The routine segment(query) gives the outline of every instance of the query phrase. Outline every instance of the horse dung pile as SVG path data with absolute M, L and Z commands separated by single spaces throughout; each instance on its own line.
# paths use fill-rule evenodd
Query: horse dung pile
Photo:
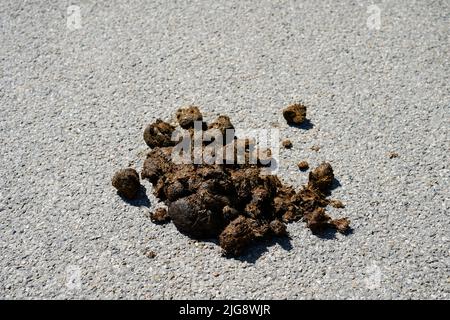
M 209 124 L 205 122 L 198 107 L 180 108 L 175 114 L 178 124 L 183 130 L 159 119 L 145 128 L 143 136 L 146 143 L 151 149 L 148 153 L 140 174 L 141 178 L 149 181 L 153 186 L 154 195 L 167 205 L 167 209 L 160 208 L 151 214 L 151 220 L 156 223 L 165 223 L 171 221 L 181 233 L 196 239 L 217 239 L 225 255 L 238 256 L 255 241 L 275 237 L 287 236 L 286 223 L 303 220 L 313 233 L 320 233 L 329 228 L 345 234 L 349 229 L 349 222 L 347 218 L 333 219 L 326 213 L 325 208 L 329 204 L 334 205 L 337 201 L 326 199 L 334 180 L 333 169 L 329 163 L 323 163 L 309 173 L 309 182 L 297 192 L 293 187 L 283 184 L 277 176 L 266 172 L 272 163 L 271 150 L 258 148 L 251 139 L 241 139 L 234 135 L 235 130 L 228 116 L 222 115 Z M 112 184 L 125 199 L 132 199 L 138 197 L 141 187 L 138 173 L 133 169 L 129 168 L 118 171 L 112 179 Z M 300 105 L 292 105 L 282 113 L 289 124 L 300 124 L 306 117 L 306 108 Z M 180 155 L 179 145 L 183 145 L 183 141 L 188 141 L 184 145 L 184 162 L 176 161 L 174 156 Z M 307 169 L 307 163 L 301 166 L 302 171 Z M 176 129 L 184 134 L 175 136 Z M 200 135 L 200 142 L 194 141 Z M 218 162 L 219 154 L 223 160 Z

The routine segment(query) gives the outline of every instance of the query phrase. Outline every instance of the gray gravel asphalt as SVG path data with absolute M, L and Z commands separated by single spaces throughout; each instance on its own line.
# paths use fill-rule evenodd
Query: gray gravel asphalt
M 309 298 L 370 299 L 449 298 L 450 286 L 449 170 L 450 128 L 449 1 L 379 1 L 374 3 L 366 1 L 99 1 L 0 1 L 0 157 L 0 298 L 143 298 L 147 299 L 194 298 Z M 332 195 L 346 204 L 346 209 L 329 209 L 334 216 L 347 216 L 352 220 L 353 234 L 332 239 L 315 237 L 301 222 L 288 225 L 292 240 L 258 245 L 239 260 L 223 258 L 217 244 L 193 241 L 178 233 L 173 225 L 157 226 L 148 217 L 150 210 L 161 205 L 151 194 L 151 184 L 145 183 L 150 203 L 125 204 L 115 193 L 110 181 L 115 170 L 130 165 L 140 169 L 147 149 L 142 139 L 143 126 L 157 118 L 170 119 L 178 106 L 198 104 L 209 121 L 219 114 L 228 114 L 236 126 L 243 128 L 280 128 L 282 137 L 290 138 L 294 145 L 292 150 L 281 150 L 280 178 L 299 188 L 308 176 L 296 168 L 297 161 L 306 159 L 314 166 L 325 160 L 331 162 L 341 186 Z M 308 130 L 287 127 L 279 110 L 294 101 L 301 101 L 309 107 L 308 116 L 314 126 Z M 150 249 L 158 255 L 152 259 L 143 254 Z M 389 159 L 388 152 L 397 152 L 400 157 Z M 314 145 L 320 146 L 318 153 L 309 149 Z

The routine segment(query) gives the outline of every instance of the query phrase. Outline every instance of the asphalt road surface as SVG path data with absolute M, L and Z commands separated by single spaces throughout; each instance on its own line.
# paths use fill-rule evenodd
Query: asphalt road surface
M 163 299 L 177 298 L 402 299 L 417 298 L 448 299 L 450 290 L 449 227 L 450 100 L 449 31 L 450 2 L 445 1 L 248 1 L 33 1 L 1 0 L 0 5 L 0 298 L 130 298 Z M 142 138 L 143 127 L 158 117 L 169 121 L 178 107 L 191 104 L 199 105 L 208 121 L 220 114 L 228 114 L 237 128 L 279 129 L 281 138 L 290 138 L 294 147 L 281 152 L 279 177 L 298 188 L 308 179 L 295 165 L 302 159 L 314 166 L 329 160 L 341 185 L 331 195 L 347 204 L 345 209 L 329 209 L 333 217 L 349 216 L 354 230 L 350 236 L 314 237 L 301 221 L 287 226 L 292 239 L 258 244 L 239 259 L 225 259 L 216 243 L 193 241 L 179 233 L 173 225 L 154 226 L 147 214 L 161 205 L 151 194 L 151 184 L 145 183 L 149 200 L 130 204 L 120 200 L 110 183 L 114 171 L 130 165 L 140 170 L 147 150 Z M 294 101 L 307 105 L 311 128 L 290 128 L 283 119 L 280 110 Z M 156 252 L 156 257 L 148 258 L 148 251 Z M 396 152 L 398 157 L 390 159 L 389 152 Z

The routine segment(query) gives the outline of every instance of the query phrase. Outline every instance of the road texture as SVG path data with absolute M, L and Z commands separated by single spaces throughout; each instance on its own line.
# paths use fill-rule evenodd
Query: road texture
M 255 1 L 33 1 L 1 0 L 0 5 L 0 219 L 0 298 L 137 298 L 154 299 L 187 298 L 394 299 L 427 298 L 448 299 L 450 290 L 449 228 L 449 126 L 450 104 L 449 27 L 450 5 L 448 1 Z M 223 258 L 216 243 L 193 241 L 177 232 L 173 225 L 155 226 L 147 216 L 159 203 L 151 194 L 151 184 L 145 183 L 150 202 L 125 203 L 116 194 L 109 181 L 116 170 L 131 165 L 140 170 L 147 149 L 141 135 L 146 124 L 158 118 L 169 120 L 178 106 L 199 104 L 207 120 L 226 113 L 239 128 L 279 128 L 282 138 L 290 138 L 294 146 L 291 150 L 281 150 L 280 178 L 298 188 L 308 179 L 295 165 L 301 160 L 308 160 L 312 166 L 330 160 L 340 184 L 331 195 L 347 204 L 345 209 L 329 209 L 334 216 L 349 216 L 354 230 L 350 236 L 316 237 L 300 222 L 288 225 L 291 239 L 257 245 L 240 259 Z M 311 128 L 288 128 L 279 110 L 297 100 L 307 105 Z M 389 152 L 397 152 L 399 157 L 390 159 Z M 147 257 L 150 250 L 157 254 L 154 258 Z M 309 149 L 320 145 L 319 152 Z

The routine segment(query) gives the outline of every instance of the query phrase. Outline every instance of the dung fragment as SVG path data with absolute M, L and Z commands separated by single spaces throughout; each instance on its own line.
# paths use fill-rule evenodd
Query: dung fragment
M 276 236 L 283 236 L 287 235 L 287 228 L 285 224 L 279 220 L 274 220 L 270 222 L 269 226 L 272 233 Z
M 137 196 L 141 187 L 138 174 L 135 169 L 130 168 L 122 169 L 115 173 L 112 179 L 112 185 L 117 189 L 118 193 L 127 199 L 135 199 Z
M 345 206 L 342 202 L 342 201 L 335 199 L 331 200 L 330 201 L 330 205 L 335 208 L 345 208 Z
M 143 136 L 146 143 L 150 148 L 161 147 L 166 147 L 173 146 L 176 142 L 171 140 L 172 134 L 175 129 L 173 126 L 159 119 L 157 119 L 155 123 L 150 124 L 145 128 Z
M 313 233 L 321 233 L 326 229 L 331 227 L 336 229 L 339 233 L 346 233 L 350 229 L 349 224 L 350 226 L 350 221 L 346 218 L 333 219 L 326 213 L 324 208 L 317 208 L 312 212 L 305 214 L 305 218 L 307 225 Z
M 298 163 L 298 167 L 301 171 L 305 171 L 309 169 L 309 165 L 307 161 L 301 161 Z
M 141 173 L 141 179 L 147 179 L 155 186 L 159 180 L 161 176 L 163 176 L 167 173 L 172 171 L 173 165 L 171 158 L 172 148 L 166 147 L 168 148 L 157 148 L 149 152 L 143 166 Z
M 292 142 L 288 139 L 286 139 L 282 141 L 282 143 L 283 147 L 287 149 L 291 149 L 293 146 Z
M 306 117 L 306 110 L 307 110 L 306 106 L 305 106 L 301 104 L 292 104 L 283 110 L 283 116 L 289 125 L 299 125 L 305 121 Z
M 257 237 L 262 235 L 258 229 L 256 221 L 252 219 L 242 216 L 240 216 L 228 224 L 219 237 L 219 243 L 225 254 L 230 255 L 236 256 L 241 254 Z
M 188 106 L 190 107 L 182 108 L 178 109 L 176 113 L 176 118 L 181 128 L 186 129 L 193 128 L 194 126 L 194 122 L 197 121 L 202 121 L 203 117 L 198 107 L 196 106 Z
M 220 115 L 215 121 L 208 125 L 208 130 L 210 130 L 215 129 L 219 131 L 223 138 L 223 142 L 224 144 L 228 144 L 230 142 L 234 139 L 234 127 L 231 122 L 229 117 L 224 115 Z
M 329 190 L 332 185 L 334 177 L 333 169 L 329 163 L 324 162 L 319 166 L 309 173 L 309 184 L 312 188 L 316 188 L 323 192 L 325 192 Z
M 179 231 L 193 238 L 199 239 L 216 237 L 222 230 L 225 226 L 225 222 L 222 211 L 226 203 L 220 196 L 216 196 L 206 191 L 197 194 L 193 194 L 170 203 L 168 213 L 173 222 Z
M 388 155 L 389 159 L 397 158 L 399 155 L 397 152 L 389 152 Z
M 170 218 L 166 209 L 164 208 L 157 208 L 154 212 L 150 214 L 150 218 L 152 222 L 159 224 L 162 224 L 170 221 Z
M 153 250 L 147 249 L 145 251 L 144 249 L 144 254 L 147 258 L 152 259 L 156 257 L 156 253 Z
M 350 222 L 348 218 L 339 218 L 331 221 L 331 223 L 336 230 L 341 233 L 345 233 L 349 231 L 350 227 Z
M 311 230 L 314 233 L 318 233 L 323 231 L 328 227 L 330 226 L 331 218 L 327 213 L 326 213 L 324 208 L 319 207 L 314 210 L 315 211 L 309 212 L 305 215 L 305 219 L 307 223 L 307 225 Z

